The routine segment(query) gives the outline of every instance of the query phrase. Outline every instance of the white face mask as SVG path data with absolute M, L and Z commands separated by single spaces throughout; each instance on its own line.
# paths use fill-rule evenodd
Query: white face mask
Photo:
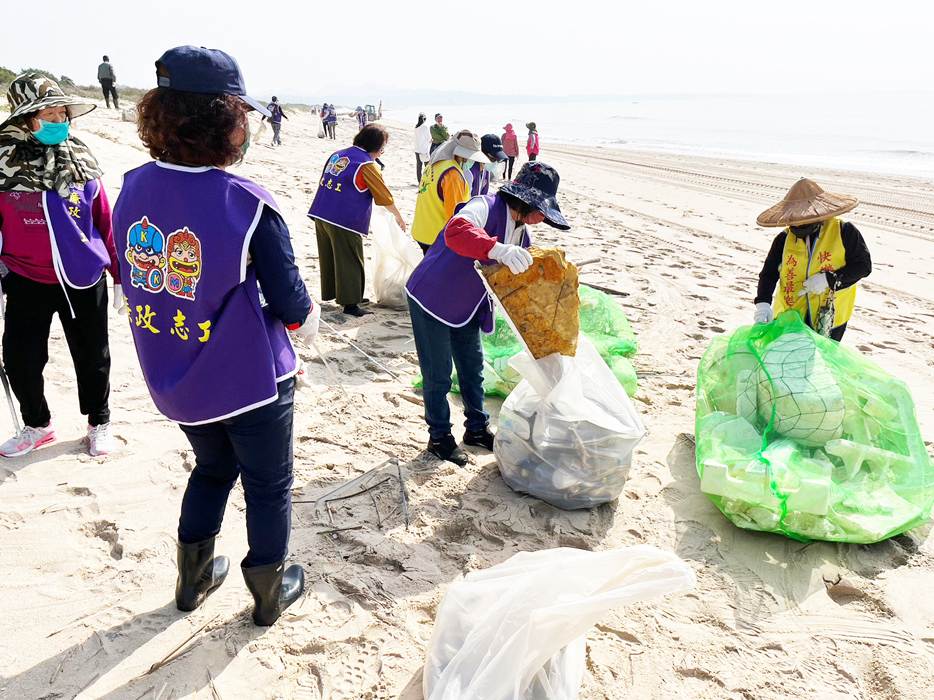
M 494 179 L 498 179 L 502 177 L 505 170 L 505 162 L 492 162 L 484 164 L 485 169 L 489 172 Z

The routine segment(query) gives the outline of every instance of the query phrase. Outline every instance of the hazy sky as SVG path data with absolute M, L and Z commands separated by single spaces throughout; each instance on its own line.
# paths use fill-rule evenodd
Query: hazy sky
M 154 86 L 154 61 L 165 49 L 185 43 L 223 49 L 238 58 L 250 92 L 261 98 L 274 91 L 313 94 L 328 84 L 361 85 L 368 83 L 406 88 L 453 89 L 498 94 L 691 93 L 772 93 L 931 90 L 932 56 L 930 37 L 934 8 L 930 2 L 839 0 L 656 0 L 597 2 L 590 0 L 478 0 L 474 2 L 391 0 L 281 0 L 263 1 L 165 0 L 155 3 L 85 1 L 64 7 L 61 17 L 33 15 L 24 8 L 21 32 L 9 14 L 0 48 L 0 64 L 15 71 L 36 66 L 85 84 L 96 84 L 96 68 L 103 53 L 109 54 L 121 85 Z

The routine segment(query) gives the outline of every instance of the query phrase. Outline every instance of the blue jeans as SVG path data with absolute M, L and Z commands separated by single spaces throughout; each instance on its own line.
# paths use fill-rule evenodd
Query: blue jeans
M 195 453 L 196 465 L 190 476 L 182 504 L 178 535 L 181 543 L 199 542 L 219 534 L 228 496 L 238 477 L 242 479 L 246 505 L 246 520 L 249 550 L 243 566 L 260 566 L 282 561 L 287 557 L 291 520 L 291 498 L 293 451 L 294 378 L 279 382 L 277 399 L 271 403 L 229 419 L 195 426 L 180 425 Z
M 456 367 L 465 411 L 465 429 L 472 431 L 482 431 L 489 421 L 489 414 L 484 411 L 483 368 L 483 356 L 480 325 L 476 317 L 463 327 L 454 328 L 432 317 L 416 302 L 409 297 L 408 302 L 417 352 L 423 380 L 423 395 L 425 407 L 425 417 L 431 437 L 440 438 L 451 433 L 450 410 L 447 397 L 452 385 L 452 363 Z

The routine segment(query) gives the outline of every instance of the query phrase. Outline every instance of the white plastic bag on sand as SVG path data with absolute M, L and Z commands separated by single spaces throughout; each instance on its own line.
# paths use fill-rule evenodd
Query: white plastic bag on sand
M 590 508 L 617 498 L 623 489 L 630 469 L 633 450 L 646 434 L 646 430 L 629 397 L 590 341 L 581 334 L 575 358 L 555 354 L 535 361 L 524 351 L 509 362 L 524 378 L 505 401 L 500 412 L 494 451 L 503 478 L 511 488 L 534 496 L 564 509 Z
M 317 138 L 321 139 L 325 138 L 326 132 L 325 134 L 325 129 L 323 119 L 319 119 L 319 127 L 317 133 Z
M 439 607 L 422 677 L 425 700 L 577 700 L 585 664 L 585 635 L 607 610 L 653 597 L 686 592 L 697 584 L 693 571 L 675 555 L 644 545 L 629 548 L 595 552 L 566 548 L 520 553 L 489 569 L 468 573 L 464 580 L 450 585 Z
M 370 237 L 374 246 L 372 279 L 377 302 L 385 305 L 403 307 L 407 305 L 405 285 L 411 273 L 421 260 L 422 256 L 419 249 L 412 239 L 401 230 L 392 214 L 383 207 L 374 205 L 370 223 Z

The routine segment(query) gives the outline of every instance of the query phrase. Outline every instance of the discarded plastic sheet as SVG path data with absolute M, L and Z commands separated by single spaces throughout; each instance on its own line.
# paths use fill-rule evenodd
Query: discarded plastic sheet
M 731 521 L 746 529 L 774 532 L 805 541 L 814 539 L 867 544 L 887 539 L 927 522 L 934 499 L 934 467 L 922 441 L 909 388 L 862 355 L 808 329 L 797 312 L 786 312 L 771 323 L 743 327 L 713 340 L 698 369 L 696 452 L 701 488 Z
M 692 568 L 674 555 L 645 545 L 631 548 L 594 552 L 565 548 L 520 553 L 489 569 L 469 572 L 463 580 L 450 584 L 438 609 L 424 669 L 423 693 L 426 700 L 475 700 L 480 697 L 501 700 L 577 700 L 585 665 L 585 634 L 610 609 L 669 594 L 687 592 L 697 584 Z

